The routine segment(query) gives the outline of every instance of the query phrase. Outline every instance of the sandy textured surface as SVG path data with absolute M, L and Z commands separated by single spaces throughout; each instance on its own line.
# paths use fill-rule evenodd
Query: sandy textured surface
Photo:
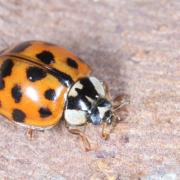
M 31 1 L 21 0 L 0 1 L 0 48 L 4 48 L 12 44 L 22 41 L 36 39 L 48 41 L 62 45 L 87 61 L 94 70 L 94 75 L 108 83 L 113 96 L 122 93 L 129 94 L 131 102 L 128 108 L 129 114 L 125 121 L 118 125 L 108 141 L 103 141 L 100 137 L 100 128 L 89 125 L 86 132 L 90 136 L 93 143 L 98 145 L 97 150 L 90 152 L 83 152 L 78 138 L 68 133 L 64 125 L 60 124 L 53 129 L 42 132 L 36 132 L 33 139 L 29 140 L 24 129 L 19 127 L 15 127 L 1 118 L 0 127 L 0 179 L 45 179 L 60 180 L 69 179 L 82 180 L 86 179 L 95 180 L 103 179 L 114 180 L 138 179 L 157 180 L 161 178 L 168 180 L 180 179 L 180 4 L 179 0 L 126 0 L 51 0 Z

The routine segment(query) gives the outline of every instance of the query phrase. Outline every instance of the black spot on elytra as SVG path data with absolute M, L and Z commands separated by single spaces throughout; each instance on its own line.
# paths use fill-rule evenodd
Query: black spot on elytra
M 53 68 L 48 71 L 48 72 L 59 80 L 59 82 L 63 84 L 64 86 L 69 87 L 74 83 L 71 77 L 72 76 L 70 76 L 67 74 L 57 70 L 58 69 Z
M 67 64 L 71 67 L 77 69 L 78 67 L 78 65 L 76 61 L 70 58 L 67 58 Z
M 21 87 L 20 86 L 16 84 L 16 86 L 15 84 L 11 91 L 12 96 L 15 102 L 18 103 L 20 102 L 22 96 Z
M 42 61 L 42 62 L 46 64 L 50 64 L 55 62 L 54 57 L 54 56 L 51 52 L 47 51 L 42 51 L 42 52 L 36 55 L 36 57 Z
M 22 110 L 18 109 L 14 109 L 12 113 L 12 118 L 13 116 L 14 121 L 19 122 L 24 122 L 24 121 L 26 117 L 26 115 Z
M 0 90 L 4 89 L 5 85 L 5 83 L 3 79 L 1 77 L 0 80 Z
M 31 66 L 33 67 L 29 67 L 26 72 L 27 77 L 30 81 L 34 82 L 42 79 L 46 77 L 47 74 L 46 73 L 43 69 L 35 66 Z
M 30 46 L 31 46 L 31 41 L 28 41 L 21 43 L 13 48 L 10 52 L 13 53 L 18 53 L 23 51 Z
M 14 65 L 13 61 L 10 59 L 6 59 L 8 60 L 5 60 L 2 64 L 0 68 L 1 76 L 1 77 L 5 77 L 11 75 L 12 69 Z
M 55 90 L 53 89 L 49 89 L 45 91 L 44 95 L 46 99 L 51 100 L 55 100 L 56 94 Z
M 41 118 L 45 118 L 53 114 L 52 113 L 48 108 L 41 107 L 39 110 L 39 113 Z

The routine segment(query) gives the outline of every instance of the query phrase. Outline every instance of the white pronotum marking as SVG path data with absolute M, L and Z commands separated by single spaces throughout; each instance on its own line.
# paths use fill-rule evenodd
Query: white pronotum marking
M 97 92 L 101 97 L 104 97 L 105 96 L 105 92 L 102 82 L 101 83 L 98 79 L 94 77 L 91 77 L 89 78 Z
M 79 93 L 75 90 L 78 89 L 82 89 L 83 87 L 83 86 L 79 81 L 75 83 L 70 90 L 69 95 L 70 96 L 76 97 L 78 94 Z
M 74 110 L 66 109 L 65 112 L 65 119 L 68 124 L 73 125 L 81 125 L 85 124 L 87 120 L 86 117 L 86 112 L 78 110 Z
M 91 104 L 95 101 L 91 98 L 87 96 L 85 96 Z

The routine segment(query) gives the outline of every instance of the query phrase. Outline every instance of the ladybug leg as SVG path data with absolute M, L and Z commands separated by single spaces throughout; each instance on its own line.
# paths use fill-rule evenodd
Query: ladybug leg
M 118 110 L 122 112 L 120 113 L 127 112 L 128 112 L 126 106 L 130 103 L 129 96 L 126 95 L 126 94 L 122 94 L 118 96 L 112 101 L 112 120 L 111 124 L 109 124 L 105 122 L 102 125 L 102 130 L 101 135 L 104 140 L 107 140 L 109 138 L 110 134 L 114 129 L 115 128 L 117 123 L 124 119 L 125 117 L 123 119 L 123 116 L 117 114 Z
M 71 134 L 78 135 L 81 139 L 83 143 L 85 150 L 86 151 L 91 151 L 92 149 L 91 145 L 87 136 L 85 133 L 85 129 L 84 130 L 84 131 L 83 131 L 80 130 L 76 128 L 72 128 L 68 125 L 66 123 L 66 127 Z
M 103 123 L 102 127 L 102 131 L 101 135 L 104 140 L 108 140 L 109 138 L 110 132 L 110 128 L 108 128 L 108 124 L 107 123 Z M 109 126 L 111 126 L 110 124 Z
M 32 140 L 33 136 L 33 134 L 34 130 L 30 128 L 30 129 L 27 130 L 27 135 L 30 140 Z
M 90 142 L 89 141 L 87 136 L 81 131 L 77 129 L 72 129 L 68 131 L 71 133 L 77 135 L 82 139 L 83 144 L 86 151 L 90 151 L 92 149 L 91 146 Z
M 102 127 L 101 136 L 104 140 L 108 140 L 112 131 L 113 131 L 116 126 L 116 124 L 122 119 L 120 117 L 114 114 L 113 113 L 112 118 L 113 118 L 111 124 L 109 124 L 105 122 L 102 124 Z

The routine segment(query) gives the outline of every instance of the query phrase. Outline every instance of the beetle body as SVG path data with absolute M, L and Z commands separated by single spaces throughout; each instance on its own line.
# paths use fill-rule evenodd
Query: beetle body
M 105 90 L 103 85 L 99 80 L 94 77 L 89 76 L 91 72 L 90 67 L 83 61 L 75 55 L 66 49 L 55 45 L 40 41 L 28 41 L 2 51 L 0 55 L 0 114 L 4 116 L 12 122 L 35 128 L 42 128 L 42 129 L 54 126 L 62 119 L 63 115 L 67 123 L 71 125 L 82 125 L 88 122 L 95 124 L 100 124 L 104 121 L 111 123 L 111 104 L 107 99 Z

